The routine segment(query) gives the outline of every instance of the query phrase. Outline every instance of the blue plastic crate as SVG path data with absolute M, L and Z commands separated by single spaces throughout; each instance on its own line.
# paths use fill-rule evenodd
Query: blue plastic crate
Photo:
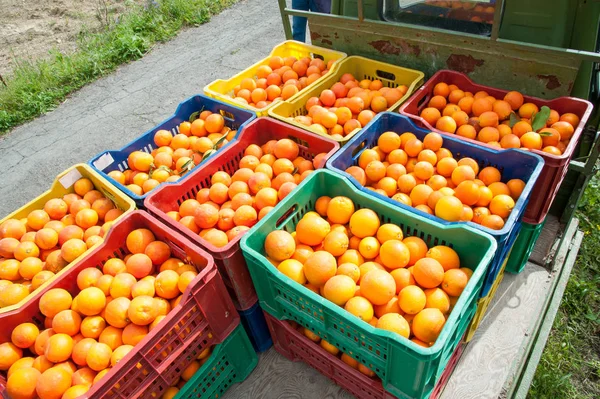
M 497 249 L 496 254 L 489 267 L 482 290 L 481 296 L 487 295 L 509 250 L 514 242 L 520 229 L 524 212 L 531 195 L 533 187 L 542 170 L 544 163 L 543 159 L 535 154 L 515 149 L 496 150 L 445 135 L 443 147 L 451 151 L 455 158 L 471 157 L 477 161 L 480 167 L 493 166 L 500 170 L 504 182 L 514 178 L 522 179 L 526 185 L 512 212 L 501 230 L 493 230 L 472 222 L 448 222 L 406 205 L 361 186 L 357 180 L 344 171 L 349 167 L 358 164 L 358 159 L 363 150 L 376 147 L 379 136 L 388 131 L 393 131 L 399 134 L 406 132 L 413 132 L 421 141 L 430 131 L 418 127 L 407 117 L 395 113 L 385 112 L 379 114 L 358 134 L 353 138 L 327 162 L 327 168 L 350 179 L 352 183 L 363 191 L 387 202 L 416 213 L 431 220 L 441 221 L 446 224 L 465 223 L 494 237 L 497 242 Z
M 179 104 L 174 114 L 155 127 L 149 130 L 120 149 L 103 151 L 90 160 L 88 164 L 119 189 L 135 201 L 138 208 L 142 208 L 144 200 L 148 194 L 137 195 L 123 185 L 108 176 L 108 172 L 117 170 L 122 172 L 128 168 L 127 158 L 133 151 L 143 151 L 149 153 L 156 148 L 153 138 L 157 130 L 168 130 L 174 136 L 179 133 L 179 124 L 184 121 L 188 121 L 193 113 L 206 110 L 216 113 L 220 113 L 225 119 L 225 124 L 233 130 L 237 129 L 236 139 L 245 125 L 256 118 L 256 113 L 227 104 L 200 94 L 191 97 Z M 220 151 L 228 145 L 221 147 Z
M 256 352 L 263 352 L 269 349 L 273 344 L 273 342 L 262 309 L 257 301 L 250 309 L 243 311 L 238 311 L 242 323 L 249 337 Z

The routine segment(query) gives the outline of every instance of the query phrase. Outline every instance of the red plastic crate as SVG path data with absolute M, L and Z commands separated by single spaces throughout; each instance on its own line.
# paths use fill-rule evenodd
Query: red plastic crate
M 540 107 L 545 105 L 555 110 L 561 114 L 566 113 L 575 113 L 580 119 L 580 123 L 576 127 L 573 135 L 564 153 L 559 156 L 553 155 L 537 150 L 532 150 L 544 159 L 545 165 L 533 189 L 532 195 L 524 215 L 524 221 L 531 224 L 537 224 L 544 220 L 556 195 L 568 168 L 568 163 L 572 157 L 586 123 L 591 114 L 593 107 L 590 102 L 575 97 L 562 97 L 551 100 L 546 100 L 528 96 L 524 96 L 525 102 L 531 102 Z M 433 75 L 405 104 L 400 107 L 399 112 L 415 120 L 422 126 L 445 135 L 450 134 L 436 129 L 419 116 L 421 112 L 427 105 L 432 96 L 434 86 L 440 82 L 457 85 L 461 90 L 475 92 L 483 90 L 497 98 L 503 98 L 509 90 L 503 90 L 475 83 L 462 73 L 446 70 L 442 70 Z M 464 140 L 474 142 L 480 145 L 487 145 L 478 141 L 461 137 Z
M 396 397 L 384 389 L 380 379 L 368 377 L 345 363 L 339 358 L 326 351 L 292 326 L 289 321 L 281 321 L 264 311 L 265 318 L 269 327 L 275 349 L 290 361 L 302 361 L 314 368 L 359 399 L 391 399 Z M 442 391 L 464 350 L 465 344 L 460 343 L 454 352 L 431 394 L 428 399 L 437 399 Z
M 164 185 L 148 196 L 144 203 L 145 208 L 171 228 L 181 232 L 194 243 L 207 250 L 214 258 L 216 264 L 229 290 L 238 310 L 246 310 L 253 306 L 258 300 L 245 260 L 239 245 L 241 234 L 222 248 L 216 247 L 176 221 L 167 216 L 167 212 L 178 210 L 181 203 L 186 200 L 195 198 L 199 190 L 210 186 L 211 178 L 216 171 L 225 171 L 231 175 L 238 170 L 239 162 L 244 155 L 245 149 L 251 144 L 263 145 L 270 140 L 277 140 L 289 137 L 300 145 L 300 156 L 310 160 L 320 153 L 327 153 L 327 160 L 339 149 L 339 144 L 334 141 L 270 118 L 258 118 L 246 126 L 235 143 L 231 144 L 220 153 L 212 157 L 200 167 L 191 172 L 182 179 L 174 184 Z
M 19 309 L 0 315 L 0 343 L 10 341 L 11 332 L 18 324 L 32 321 L 43 328 L 45 318 L 39 311 L 40 297 L 51 288 L 64 288 L 73 295 L 79 291 L 76 281 L 77 273 L 88 267 L 101 267 L 109 258 L 122 257 L 126 254 L 125 241 L 128 233 L 137 228 L 148 228 L 155 234 L 156 238 L 168 244 L 174 256 L 199 268 L 199 274 L 187 288 L 180 303 L 167 314 L 166 318 L 81 398 L 119 398 L 124 399 L 158 397 L 177 380 L 185 368 L 206 348 L 224 341 L 239 324 L 239 316 L 215 267 L 211 256 L 178 233 L 169 228 L 145 212 L 135 211 L 114 225 L 103 243 L 67 272 L 43 290 Z M 4 373 L 0 379 L 0 396 L 4 393 L 6 380 Z

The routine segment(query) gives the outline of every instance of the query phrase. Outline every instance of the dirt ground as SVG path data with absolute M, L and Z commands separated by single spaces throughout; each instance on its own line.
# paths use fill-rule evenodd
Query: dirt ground
M 14 65 L 14 59 L 38 59 L 48 56 L 50 50 L 55 49 L 65 53 L 72 51 L 77 47 L 77 37 L 81 31 L 96 31 L 127 10 L 134 2 L 133 0 L 0 0 L 0 75 L 9 75 Z M 139 4 L 145 0 L 134 0 Z

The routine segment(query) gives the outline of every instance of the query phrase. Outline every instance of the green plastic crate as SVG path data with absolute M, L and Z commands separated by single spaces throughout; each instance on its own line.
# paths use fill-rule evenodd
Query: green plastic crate
M 327 170 L 319 170 L 309 175 L 294 192 L 283 200 L 248 233 L 241 239 L 241 245 L 263 310 L 280 320 L 293 320 L 317 333 L 323 338 L 371 369 L 380 377 L 386 390 L 396 396 L 406 398 L 420 398 L 433 390 L 437 378 L 441 373 L 461 339 L 473 316 L 485 274 L 496 249 L 496 242 L 488 235 L 467 226 L 445 226 L 434 221 L 430 221 L 408 210 L 401 209 L 360 192 L 345 178 Z M 424 348 L 394 333 L 375 328 L 280 273 L 264 256 L 264 242 L 268 233 L 277 229 L 292 231 L 303 215 L 312 210 L 317 199 L 323 195 L 350 197 L 357 208 L 369 208 L 376 212 L 383 223 L 395 223 L 401 227 L 405 235 L 421 237 L 429 246 L 440 245 L 450 245 L 459 253 L 461 264 L 474 270 L 473 275 L 451 314 L 435 344 L 429 348 Z
M 523 222 L 520 232 L 513 247 L 506 266 L 506 271 L 513 274 L 517 274 L 522 272 L 530 256 L 541 233 L 546 220 L 546 218 L 543 222 L 536 225 L 530 224 Z
M 241 323 L 230 335 L 225 341 L 215 347 L 209 359 L 192 377 L 175 396 L 175 399 L 202 398 L 200 399 L 219 398 L 234 384 L 245 380 L 255 368 L 258 363 L 258 357 Z

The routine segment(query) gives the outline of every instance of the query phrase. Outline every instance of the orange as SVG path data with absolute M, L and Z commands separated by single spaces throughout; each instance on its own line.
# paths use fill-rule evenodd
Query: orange
M 398 295 L 399 305 L 403 312 L 410 314 L 416 314 L 425 308 L 426 302 L 426 296 L 422 289 L 415 285 L 409 285 L 402 289 Z
M 406 268 L 399 268 L 391 271 L 390 273 L 394 279 L 396 284 L 396 293 L 398 294 L 404 288 L 410 285 L 415 285 L 415 281 L 411 271 Z
M 506 219 L 510 214 L 515 205 L 515 201 L 509 195 L 501 194 L 494 197 L 490 203 L 489 208 L 492 214 L 497 215 L 504 219 Z
M 80 384 L 78 385 L 74 385 L 67 389 L 64 393 L 61 399 L 75 399 L 81 396 L 87 392 L 89 390 L 90 386 L 89 384 Z
M 449 87 L 446 83 L 442 82 L 435 84 L 433 91 L 433 94 L 441 96 L 445 98 L 449 96 L 450 92 L 450 88 Z
M 510 190 L 507 185 L 507 184 L 501 182 L 497 182 L 490 184 L 489 187 L 488 187 L 492 193 L 494 197 L 501 194 L 510 195 Z
M 33 368 L 21 368 L 9 375 L 5 387 L 8 397 L 15 399 L 33 399 L 37 397 L 36 390 L 36 385 L 41 373 L 37 370 Z
M 286 259 L 280 263 L 277 267 L 279 271 L 293 280 L 298 283 L 303 285 L 307 282 L 303 269 L 303 264 L 299 261 L 295 259 Z
M 80 315 L 76 312 L 72 310 L 63 310 L 56 315 L 52 320 L 52 327 L 55 333 L 63 333 L 72 336 L 76 335 L 79 332 L 82 319 Z
M 0 345 L 0 370 L 7 370 L 17 361 L 22 358 L 23 353 L 21 349 L 10 342 L 5 342 Z
M 453 296 L 460 296 L 460 295 L 466 286 L 469 278 L 465 272 L 459 269 L 450 269 L 445 272 L 443 281 L 441 287 L 448 295 Z
M 524 100 L 522 94 L 516 91 L 510 91 L 505 95 L 504 100 L 504 101 L 508 102 L 512 109 L 514 111 L 518 110 L 523 104 Z
M 345 305 L 344 309 L 355 316 L 368 323 L 372 320 L 374 316 L 374 312 L 373 305 L 365 297 L 355 296 L 348 300 Z
M 463 205 L 460 199 L 452 196 L 444 196 L 438 200 L 435 206 L 435 214 L 436 216 L 448 221 L 455 222 L 461 220 L 463 213 Z
M 442 116 L 440 111 L 441 110 L 433 107 L 429 107 L 420 112 L 420 117 L 423 118 L 430 126 L 435 126 L 437 122 L 441 117 Z
M 99 316 L 90 316 L 84 318 L 81 323 L 80 331 L 83 336 L 87 338 L 93 338 L 95 339 L 99 337 L 101 332 L 105 328 L 106 324 L 105 320 Z
M 463 204 L 471 206 L 476 204 L 479 200 L 480 196 L 480 189 L 476 182 L 466 180 L 460 183 L 455 189 L 455 195 Z
M 309 283 L 319 286 L 323 285 L 331 278 L 336 275 L 337 267 L 336 259 L 329 253 L 325 251 L 317 251 L 310 255 L 304 264 L 303 271 Z
M 123 344 L 133 346 L 137 345 L 147 335 L 149 330 L 149 326 L 142 326 L 131 323 L 124 328 L 122 332 L 122 336 Z M 117 353 L 118 358 L 123 353 Z M 111 357 L 111 363 L 112 361 L 112 355 Z
M 560 134 L 561 140 L 567 140 L 571 139 L 574 133 L 574 126 L 568 122 L 566 121 L 561 120 L 561 121 L 555 123 L 551 125 L 551 128 L 556 129 Z
M 426 308 L 417 314 L 412 321 L 412 331 L 416 338 L 428 344 L 435 342 L 441 331 L 445 323 L 445 319 L 441 311 L 436 308 Z
M 349 244 L 349 240 L 346 234 L 339 231 L 331 231 L 325 238 L 323 242 L 323 249 L 328 252 L 335 256 L 339 256 L 343 254 L 348 248 Z
M 107 323 L 113 327 L 122 328 L 126 326 L 130 322 L 127 315 L 129 306 L 131 301 L 125 297 L 120 297 L 114 299 L 107 304 L 104 313 L 104 317 Z
M 539 109 L 535 104 L 531 103 L 524 103 L 520 108 L 519 106 L 518 113 L 521 118 L 523 118 L 530 119 L 533 115 L 535 113 L 539 112 Z
M 438 245 L 429 249 L 426 254 L 426 257 L 429 258 L 434 259 L 440 263 L 445 271 L 451 269 L 460 268 L 460 260 L 458 255 L 455 250 L 447 246 L 442 245 Z
M 486 112 L 492 111 L 493 107 L 493 105 L 491 102 L 484 98 L 477 98 L 473 101 L 472 108 L 472 112 L 473 116 L 478 117 L 482 114 Z
M 360 209 L 353 213 L 349 221 L 350 230 L 352 234 L 360 238 L 362 238 L 375 235 L 380 226 L 380 221 L 378 215 L 373 211 L 369 209 L 364 208 Z
M 102 332 L 98 338 L 98 342 L 105 344 L 109 346 L 112 351 L 123 344 L 122 335 L 122 329 L 111 326 L 107 326 Z
M 88 367 L 95 371 L 100 371 L 105 369 L 109 366 L 112 354 L 111 348 L 107 345 L 103 343 L 96 343 L 89 349 L 86 356 L 86 360 Z
M 11 334 L 11 340 L 13 344 L 19 348 L 25 349 L 30 347 L 35 344 L 35 342 L 39 334 L 39 329 L 35 324 L 31 323 L 24 323 L 17 325 L 13 330 Z
M 400 308 L 399 306 L 399 302 L 397 297 L 393 297 L 387 304 L 374 306 L 375 315 L 379 318 L 380 317 L 386 314 L 390 313 L 394 313 L 403 314 L 403 312 Z
M 155 281 L 155 289 L 156 295 L 162 298 L 168 299 L 172 299 L 180 295 L 180 292 L 178 288 L 179 275 L 177 272 L 170 270 L 164 270 L 157 275 Z
M 331 223 L 343 224 L 347 224 L 350 220 L 355 210 L 352 200 L 347 197 L 341 196 L 336 196 L 329 201 L 327 207 L 326 214 Z
M 126 239 L 126 245 L 128 250 L 133 254 L 143 253 L 148 245 L 155 240 L 154 234 L 148 229 L 140 228 L 142 229 L 137 229 L 129 233 Z
M 336 273 L 336 275 L 344 275 L 349 277 L 352 278 L 356 284 L 359 280 L 361 275 L 360 270 L 360 269 L 356 264 L 350 263 L 343 263 L 338 266 Z
M 300 243 L 307 245 L 314 246 L 321 244 L 331 229 L 330 225 L 327 221 L 320 217 L 308 217 L 304 216 L 298 223 L 296 227 L 296 237 Z
M 115 276 L 120 273 L 126 272 L 126 264 L 120 259 L 116 258 L 112 258 L 107 260 L 103 266 L 103 270 L 102 270 L 105 275 L 107 274 L 113 276 Z
M 131 298 L 131 290 L 133 286 L 137 281 L 135 277 L 128 273 L 125 272 L 118 274 L 114 277 L 110 287 L 110 296 L 113 298 L 117 298 L 122 297 Z M 97 295 L 97 291 L 94 291 L 94 296 Z
M 62 396 L 71 386 L 72 376 L 65 369 L 57 367 L 52 367 L 41 374 L 37 379 L 36 388 L 36 392 L 40 399 L 60 399 Z
M 522 192 L 525 187 L 525 182 L 520 179 L 511 179 L 506 183 L 508 187 L 510 192 L 510 196 L 516 201 L 520 196 Z
M 394 332 L 406 338 L 410 337 L 410 327 L 408 323 L 404 318 L 404 317 L 397 313 L 389 313 L 382 316 L 377 322 L 376 327 L 385 330 Z
M 327 299 L 339 306 L 344 306 L 348 300 L 354 297 L 356 284 L 352 278 L 344 275 L 335 275 L 326 282 L 323 288 L 323 296 Z
M 542 137 L 539 133 L 533 132 L 528 132 L 520 137 L 521 145 L 522 147 L 530 149 L 534 149 L 541 150 L 543 144 Z
M 61 311 L 71 308 L 72 298 L 69 292 L 63 289 L 59 288 L 53 288 L 44 293 L 40 299 L 39 306 L 41 313 L 48 317 L 53 318 Z
M 403 234 L 401 228 L 396 225 L 388 223 L 381 225 L 377 231 L 377 240 L 382 244 L 390 240 L 403 240 Z
M 74 344 L 72 337 L 66 334 L 62 333 L 57 333 L 48 338 L 44 354 L 49 361 L 56 363 L 63 362 L 69 359 L 71 356 Z
M 406 267 L 409 263 L 411 259 L 411 253 L 409 247 L 403 242 L 395 239 L 391 239 L 384 242 L 381 246 L 379 252 L 383 265 L 389 269 L 396 269 Z
M 498 230 L 502 229 L 504 225 L 504 221 L 500 216 L 496 215 L 488 215 L 481 218 L 480 223 L 482 226 L 487 227 L 491 229 Z
M 413 275 L 417 283 L 424 288 L 434 288 L 442 283 L 444 275 L 444 269 L 438 261 L 432 258 L 422 258 L 414 264 Z
M 426 301 L 425 308 L 434 308 L 439 309 L 443 314 L 447 313 L 450 309 L 450 299 L 447 293 L 443 290 L 439 288 L 431 288 L 424 291 L 426 297 Z M 455 268 L 451 270 L 456 270 Z
M 404 238 L 403 242 L 407 247 L 410 253 L 410 259 L 407 266 L 411 266 L 415 264 L 417 260 L 421 259 L 421 258 L 425 257 L 427 250 L 427 246 L 425 242 L 421 238 L 413 236 Z
M 396 287 L 394 278 L 386 271 L 382 270 L 371 270 L 362 277 L 360 283 L 360 287 L 361 295 L 370 301 L 374 305 L 382 305 L 388 303 L 396 293 Z

